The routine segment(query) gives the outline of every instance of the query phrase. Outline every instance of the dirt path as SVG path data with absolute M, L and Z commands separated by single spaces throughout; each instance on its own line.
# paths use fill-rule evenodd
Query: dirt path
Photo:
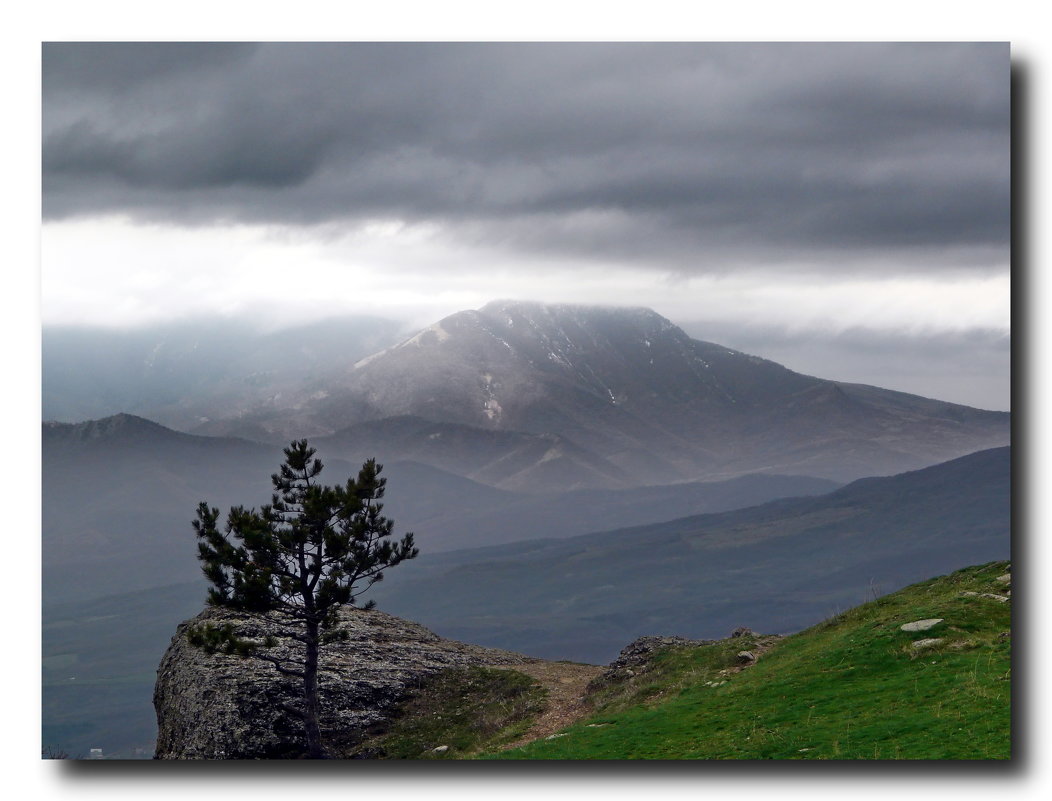
M 589 711 L 582 702 L 586 688 L 590 681 L 604 671 L 604 667 L 588 665 L 550 662 L 538 662 L 515 665 L 512 669 L 524 673 L 539 682 L 548 692 L 548 706 L 531 727 L 522 737 L 506 746 L 505 750 L 518 747 L 553 734 L 585 715 Z
M 583 702 L 588 684 L 608 668 L 603 666 L 541 661 L 531 661 L 520 664 L 493 666 L 513 669 L 529 676 L 539 682 L 548 692 L 548 706 L 523 736 L 501 750 L 509 750 L 552 735 L 588 714 L 590 710 Z M 777 634 L 756 638 L 751 650 L 758 658 L 784 639 Z M 756 663 L 750 662 L 719 671 L 724 675 L 741 672 Z

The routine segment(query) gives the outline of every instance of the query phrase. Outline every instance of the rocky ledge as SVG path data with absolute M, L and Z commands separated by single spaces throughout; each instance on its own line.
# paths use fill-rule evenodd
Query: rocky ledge
M 276 631 L 226 610 L 210 608 L 180 626 L 160 664 L 154 698 L 158 721 L 156 759 L 257 759 L 296 758 L 304 752 L 301 722 L 281 708 L 298 697 L 299 680 L 278 674 L 271 664 L 252 658 L 206 653 L 187 642 L 187 628 L 204 623 L 234 623 L 239 636 L 259 639 Z M 385 613 L 351 608 L 341 611 L 340 628 L 348 632 L 348 639 L 323 647 L 319 672 L 322 735 L 332 742 L 349 743 L 371 726 L 381 721 L 422 679 L 448 668 L 467 666 L 514 666 L 544 661 L 514 653 L 443 639 L 420 625 Z M 290 647 L 281 639 L 274 654 Z
M 678 636 L 643 636 L 631 642 L 620 651 L 619 655 L 608 667 L 601 679 L 607 681 L 614 680 L 620 677 L 634 675 L 648 664 L 656 652 L 669 648 L 698 647 L 716 642 L 712 640 L 697 640 L 689 639 Z

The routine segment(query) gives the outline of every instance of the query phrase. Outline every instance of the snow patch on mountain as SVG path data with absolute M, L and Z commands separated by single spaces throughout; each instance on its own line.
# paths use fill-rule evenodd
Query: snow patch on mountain
M 482 374 L 484 399 L 483 406 L 483 414 L 491 421 L 499 421 L 503 412 L 503 410 L 495 395 L 493 384 L 493 376 L 489 373 Z
M 420 346 L 424 344 L 435 344 L 449 339 L 451 335 L 443 326 L 441 321 L 421 331 L 420 332 L 396 347 L 400 348 L 412 345 Z

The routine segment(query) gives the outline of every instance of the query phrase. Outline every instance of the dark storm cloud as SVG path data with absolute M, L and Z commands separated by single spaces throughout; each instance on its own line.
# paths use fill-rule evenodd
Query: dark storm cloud
M 639 260 L 691 270 L 776 261 L 901 263 L 962 266 L 1005 262 L 1009 219 L 1009 68 L 1007 44 L 697 45 L 574 44 L 508 45 L 52 45 L 44 47 L 44 207 L 49 219 L 117 210 L 136 217 L 194 224 L 221 220 L 308 225 L 384 218 L 439 223 L 457 237 L 538 252 Z
M 43 46 L 42 81 L 49 91 L 96 91 L 109 94 L 125 91 L 136 85 L 177 74 L 227 66 L 250 55 L 259 45 L 248 43 L 162 42 L 115 43 L 97 42 L 73 43 L 45 42 Z

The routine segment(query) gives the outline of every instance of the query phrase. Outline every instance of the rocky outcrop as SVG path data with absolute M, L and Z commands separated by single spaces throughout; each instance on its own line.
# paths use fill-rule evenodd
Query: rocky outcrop
M 616 659 L 610 663 L 604 673 L 593 682 L 593 687 L 635 675 L 645 669 L 654 653 L 667 648 L 694 647 L 711 644 L 714 640 L 694 640 L 676 636 L 644 636 L 636 639 L 623 648 Z
M 675 647 L 695 647 L 710 644 L 715 640 L 694 640 L 676 636 L 643 636 L 631 642 L 621 650 L 617 659 L 608 666 L 610 670 L 639 667 L 647 663 L 654 652 L 660 650 Z
M 158 720 L 157 759 L 255 759 L 298 758 L 304 750 L 301 722 L 281 707 L 296 700 L 300 691 L 299 679 L 280 675 L 271 664 L 255 659 L 205 652 L 187 642 L 188 627 L 203 623 L 234 623 L 240 636 L 258 639 L 277 631 L 222 609 L 210 608 L 180 626 L 159 666 L 154 701 Z M 348 639 L 323 647 L 319 675 L 322 732 L 328 743 L 351 744 L 369 727 L 383 720 L 402 699 L 426 677 L 448 668 L 471 665 L 512 666 L 543 661 L 513 653 L 444 639 L 420 625 L 374 610 L 351 609 L 341 611 L 340 628 L 348 632 Z M 288 649 L 290 641 L 280 639 L 275 654 Z

